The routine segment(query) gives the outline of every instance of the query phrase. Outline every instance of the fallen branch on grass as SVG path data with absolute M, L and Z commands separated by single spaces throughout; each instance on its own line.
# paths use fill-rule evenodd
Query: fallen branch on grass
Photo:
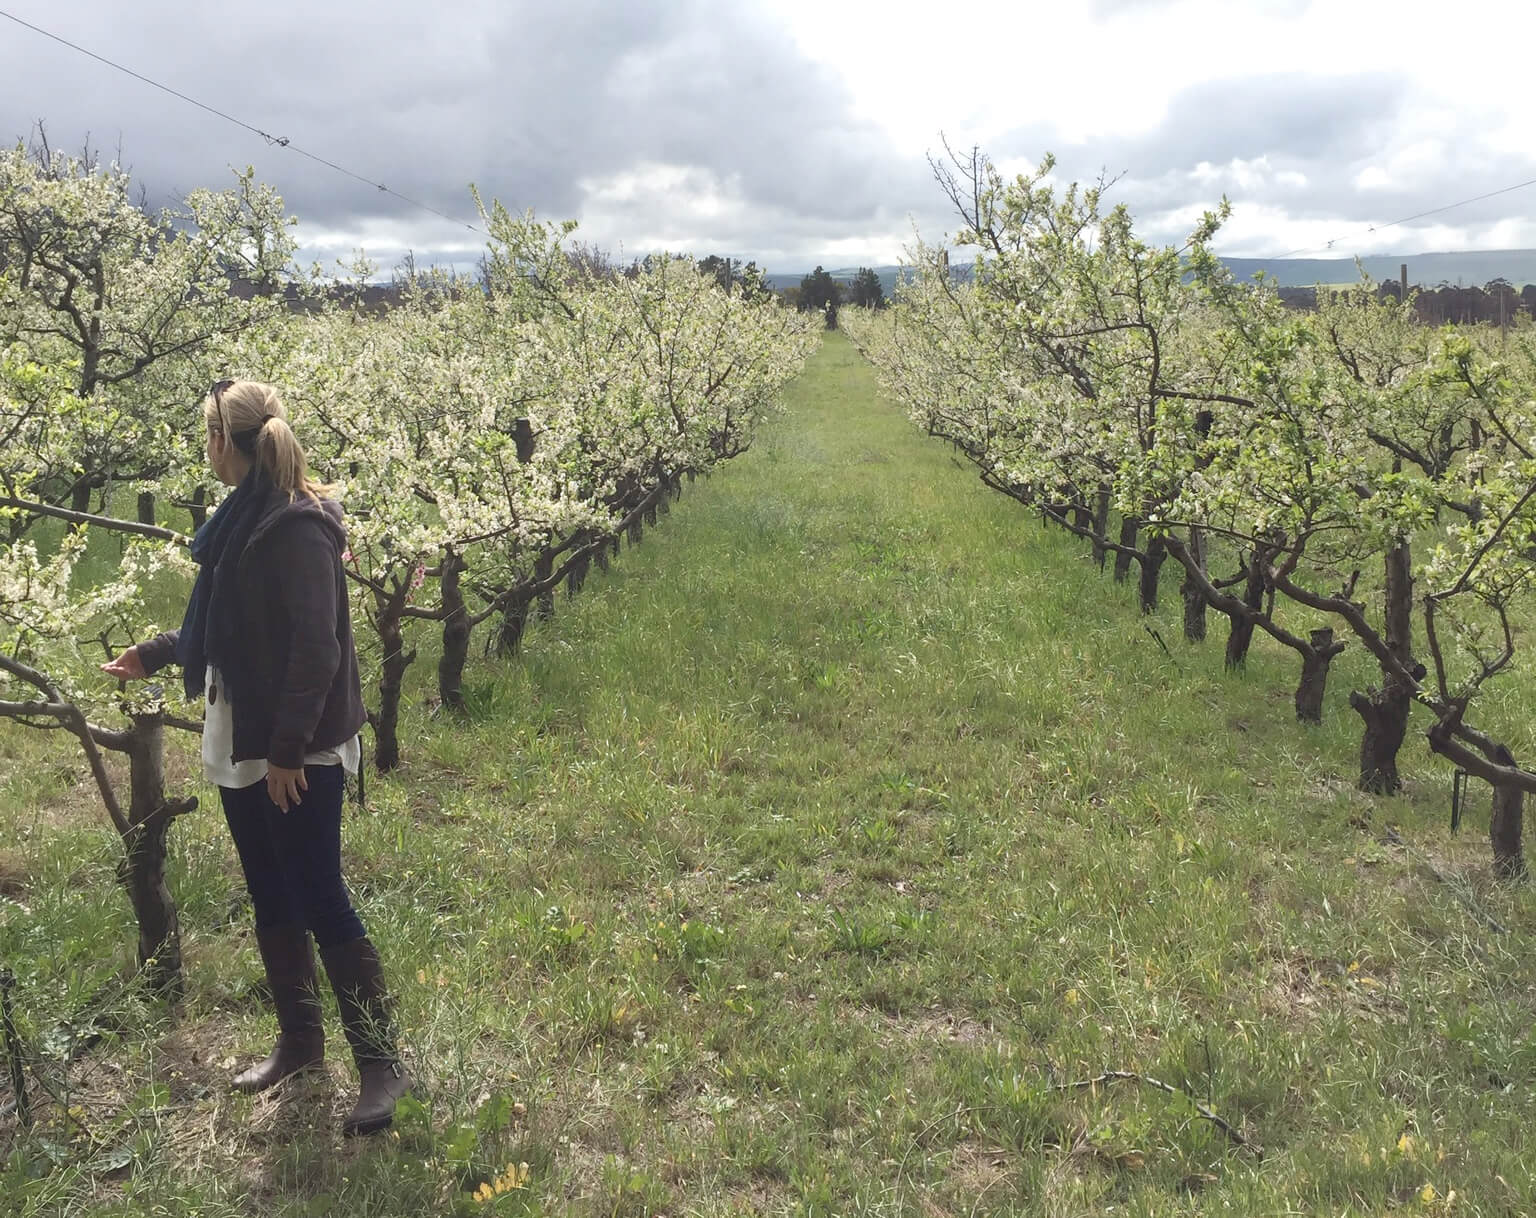
M 1055 1091 L 1082 1090 L 1094 1089 L 1116 1081 L 1131 1081 L 1182 1097 L 1190 1102 L 1200 1116 L 1214 1124 L 1234 1144 L 1262 1157 L 1262 1150 L 1225 1119 L 1215 1113 L 1186 1092 L 1163 1081 L 1132 1071 L 1116 1071 L 1112 1070 L 1090 1079 L 1050 1084 L 1049 1089 Z

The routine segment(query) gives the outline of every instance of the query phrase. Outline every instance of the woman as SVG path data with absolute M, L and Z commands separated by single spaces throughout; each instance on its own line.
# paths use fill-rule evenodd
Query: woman
M 188 697 L 207 695 L 202 754 L 205 777 L 217 785 L 254 907 L 257 938 L 280 1027 L 273 1053 L 232 1080 L 239 1091 L 258 1092 L 323 1061 L 324 1038 L 311 934 L 325 966 L 361 1078 L 361 1096 L 342 1129 L 348 1136 L 385 1129 L 409 1084 L 396 1049 L 379 958 L 354 908 L 340 872 L 340 832 L 345 773 L 359 768 L 359 731 L 365 719 L 341 559 L 346 547 L 340 505 L 308 476 L 306 460 L 275 389 L 254 381 L 220 381 L 203 401 L 209 462 L 218 479 L 235 489 L 196 533 L 190 551 L 200 566 L 182 627 L 134 647 L 102 668 L 115 678 L 141 678 L 179 660 Z

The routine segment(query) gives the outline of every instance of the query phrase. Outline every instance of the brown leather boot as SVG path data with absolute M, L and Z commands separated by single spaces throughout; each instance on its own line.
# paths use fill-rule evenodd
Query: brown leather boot
M 271 993 L 279 1030 L 274 1049 L 265 1059 L 233 1077 L 232 1086 L 242 1092 L 257 1092 L 270 1088 L 287 1077 L 322 1063 L 324 1052 L 324 1031 L 317 987 L 315 962 L 308 931 L 301 927 L 275 927 L 255 930 Z
M 361 1086 L 358 1102 L 343 1124 L 343 1134 L 349 1136 L 378 1132 L 391 1125 L 397 1102 L 412 1086 L 399 1057 L 389 1013 L 389 1000 L 378 955 L 367 937 L 320 950 L 338 1004 L 343 1028 L 359 1071 Z

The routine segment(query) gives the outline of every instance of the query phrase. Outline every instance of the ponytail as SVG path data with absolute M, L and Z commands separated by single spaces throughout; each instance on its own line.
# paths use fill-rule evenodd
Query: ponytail
M 224 385 L 217 393 L 210 393 L 204 404 L 205 416 L 210 426 L 219 427 L 235 447 L 264 469 L 276 486 L 292 498 L 301 494 L 312 499 L 328 497 L 332 488 L 309 477 L 306 456 L 288 421 L 286 409 L 274 387 L 255 381 L 238 380 Z
M 318 498 L 320 488 L 308 476 L 306 456 L 297 438 L 285 418 L 272 415 L 260 428 L 256 436 L 254 459 L 265 468 L 276 486 L 293 496 L 303 494 L 311 498 Z

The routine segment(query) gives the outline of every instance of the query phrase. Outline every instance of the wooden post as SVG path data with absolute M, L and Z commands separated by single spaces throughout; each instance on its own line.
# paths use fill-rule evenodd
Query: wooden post
M 1400 264 L 1400 303 L 1406 303 L 1408 296 L 1408 270 L 1407 263 Z

